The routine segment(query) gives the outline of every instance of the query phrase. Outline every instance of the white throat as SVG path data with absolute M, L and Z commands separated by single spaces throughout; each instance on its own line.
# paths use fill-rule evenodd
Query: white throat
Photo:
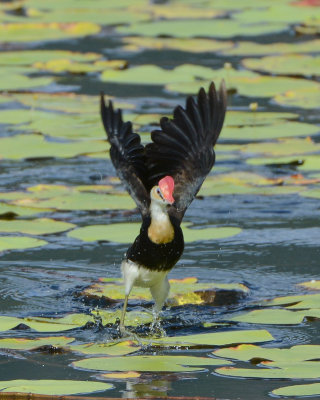
M 169 217 L 168 215 L 166 206 L 154 200 L 151 200 L 150 210 L 151 212 L 151 217 L 152 221 L 157 222 L 165 222 L 169 221 Z

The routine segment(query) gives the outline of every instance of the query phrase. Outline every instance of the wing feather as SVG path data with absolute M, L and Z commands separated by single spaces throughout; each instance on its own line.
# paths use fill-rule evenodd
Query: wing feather
M 110 157 L 119 177 L 125 186 L 129 193 L 136 203 L 142 215 L 147 215 L 149 212 L 150 197 L 149 192 L 146 187 L 147 181 L 147 170 L 145 154 L 145 149 L 138 134 L 133 132 L 131 122 L 123 122 L 121 109 L 114 111 L 112 101 L 106 106 L 103 94 L 101 94 L 101 117 L 110 145 Z
M 199 190 L 205 178 L 213 166 L 215 161 L 214 147 L 223 126 L 227 103 L 227 98 L 225 85 L 222 81 L 218 93 L 213 82 L 210 86 L 207 94 L 203 88 L 198 91 L 197 102 L 190 96 L 186 102 L 186 108 L 176 107 L 173 114 L 173 119 L 163 118 L 160 121 L 161 130 L 152 132 L 152 142 L 145 147 L 148 169 L 148 187 L 156 185 L 161 178 L 167 175 L 173 176 L 175 183 L 174 193 L 175 205 L 170 208 L 170 214 L 175 216 L 181 220 L 186 210 Z

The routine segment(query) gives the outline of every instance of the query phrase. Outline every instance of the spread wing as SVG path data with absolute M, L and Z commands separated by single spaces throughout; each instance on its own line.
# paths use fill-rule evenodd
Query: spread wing
M 161 130 L 152 131 L 152 142 L 146 146 L 146 153 L 148 169 L 148 187 L 155 185 L 162 177 L 169 175 L 173 177 L 175 182 L 174 195 L 176 206 L 171 208 L 169 212 L 181 220 L 186 210 L 199 190 L 205 178 L 213 166 L 215 161 L 214 146 L 218 138 L 223 125 L 227 103 L 227 96 L 224 82 L 223 80 L 217 93 L 214 83 L 211 83 L 207 95 L 203 87 L 198 91 L 197 102 L 191 96 L 187 100 L 185 109 L 179 106 L 175 108 L 172 121 L 165 117 L 160 120 Z
M 147 215 L 149 210 L 150 196 L 146 188 L 147 176 L 147 168 L 145 162 L 145 149 L 141 142 L 140 136 L 132 131 L 132 126 L 131 122 L 123 122 L 121 110 L 114 111 L 112 101 L 106 106 L 103 94 L 101 94 L 101 114 L 102 120 L 110 145 L 110 157 L 119 177 L 125 186 L 129 193 L 136 203 L 142 215 Z

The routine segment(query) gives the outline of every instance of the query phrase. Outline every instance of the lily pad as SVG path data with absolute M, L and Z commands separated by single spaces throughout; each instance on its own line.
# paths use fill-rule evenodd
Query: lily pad
M 43 218 L 38 218 L 40 219 L 26 220 L 0 221 L 0 232 L 11 232 L 9 233 L 17 232 L 34 235 L 45 235 L 55 233 L 63 232 L 71 229 L 75 227 L 75 225 L 70 223 L 59 221 L 53 219 Z
M 78 228 L 69 233 L 68 236 L 85 241 L 108 241 L 122 243 L 131 243 L 139 233 L 141 224 L 137 223 L 117 223 L 119 224 L 99 225 L 95 225 Z M 189 229 L 187 224 L 182 224 L 185 241 L 188 242 L 204 240 L 212 240 L 225 238 L 239 234 L 242 230 L 239 228 L 224 227 L 196 229 Z
M 9 236 L 0 236 L 0 252 L 8 250 L 18 250 L 25 249 L 34 248 L 46 245 L 47 243 L 46 241 L 38 239 L 27 237 L 21 236 L 17 237 Z
M 0 392 L 9 392 L 26 393 L 50 395 L 62 395 L 101 392 L 113 388 L 113 385 L 107 383 L 90 381 L 61 380 L 12 380 L 10 381 L 0 381 Z
M 74 338 L 64 337 L 43 337 L 41 338 L 32 339 L 20 338 L 6 338 L 0 339 L 0 348 L 3 349 L 24 350 L 22 351 L 34 350 L 38 348 L 43 346 L 62 347 L 67 345 L 74 341 Z
M 51 157 L 54 158 L 70 158 L 85 154 L 106 151 L 107 145 L 105 141 L 77 141 L 61 143 L 62 142 L 47 141 L 43 136 L 36 134 L 22 134 L 9 137 L 0 138 L 0 159 L 11 159 L 15 160 L 24 159 L 32 159 L 36 158 L 38 159 Z M 106 159 L 107 157 L 107 151 L 106 153 Z
M 23 216 L 23 217 L 35 215 L 37 214 L 47 212 L 45 213 L 52 211 L 49 209 L 36 209 L 27 207 L 23 207 L 10 204 L 8 204 L 0 202 L 0 218 L 6 219 L 6 218 L 10 219 L 19 216 Z
M 233 47 L 233 42 L 229 41 L 218 41 L 211 39 L 205 39 L 199 38 L 195 39 L 185 38 L 164 38 L 142 37 L 125 37 L 121 40 L 124 44 L 120 51 L 135 52 L 142 51 L 146 49 L 151 50 L 175 50 L 193 53 L 199 53 L 220 51 L 224 51 Z
M 38 78 L 34 77 L 30 77 L 23 74 L 18 71 L 10 71 L 10 75 L 7 70 L 0 70 L 0 91 L 17 90 L 23 90 L 39 88 L 50 85 L 54 81 L 53 78 L 45 77 Z
M 154 355 L 150 356 L 146 355 L 144 356 L 139 356 L 119 357 L 109 358 L 103 357 L 86 359 L 74 362 L 71 364 L 76 368 L 88 370 L 111 371 L 127 371 L 150 372 L 183 372 L 202 371 L 204 366 L 229 365 L 229 361 L 203 357 L 181 356 L 168 356 Z
M 246 126 L 272 125 L 275 123 L 277 123 L 285 121 L 298 119 L 299 115 L 292 113 L 273 112 L 257 111 L 236 111 L 228 110 L 227 114 L 225 119 L 224 126 L 235 126 L 239 127 Z
M 304 361 L 319 359 L 320 357 L 320 345 L 300 345 L 294 346 L 288 349 L 276 348 L 265 348 L 250 344 L 242 344 L 235 347 L 232 347 L 219 349 L 213 352 L 214 355 L 219 357 L 242 361 L 250 361 L 255 363 L 263 361 L 290 362 L 294 363 Z
M 220 375 L 236 377 L 265 378 L 263 379 L 320 379 L 320 363 L 315 361 L 305 361 L 298 363 L 270 362 L 266 362 L 260 363 L 269 368 L 264 368 L 254 369 L 252 368 L 248 369 L 244 368 L 224 367 L 216 369 L 215 372 Z
M 141 350 L 141 347 L 137 346 L 137 344 L 131 341 L 125 341 L 114 344 L 115 343 L 92 343 L 77 345 L 72 345 L 68 349 L 78 353 L 92 355 L 99 355 L 118 356 L 122 356 L 130 354 Z M 1 340 L 0 345 L 1 347 Z
M 273 99 L 274 103 L 289 107 L 296 107 L 308 109 L 315 109 L 319 108 L 320 100 L 320 85 L 310 88 L 297 88 L 293 87 L 292 89 L 280 94 L 277 94 Z
M 155 36 L 189 37 L 202 37 L 225 38 L 230 38 L 236 36 L 253 36 L 262 35 L 279 32 L 286 30 L 287 28 L 286 24 L 280 23 L 272 23 L 264 24 L 252 22 L 250 23 L 243 23 L 231 19 L 201 20 L 191 19 L 193 20 L 176 20 L 172 21 L 168 20 L 160 21 L 144 22 L 137 24 L 133 24 L 129 26 L 125 26 L 117 27 L 116 30 L 120 33 L 128 35 Z
M 274 340 L 273 336 L 267 330 L 232 330 L 234 331 L 215 332 L 182 336 L 168 337 L 157 339 L 152 339 L 152 345 L 163 347 L 186 347 L 190 348 L 195 347 L 210 347 L 223 346 L 241 343 L 255 343 L 268 342 Z
M 298 285 L 311 290 L 320 290 L 320 280 L 311 280 L 311 281 L 299 283 Z M 319 199 L 320 197 L 320 192 L 319 194 Z
M 274 298 L 274 299 L 265 301 L 260 305 L 269 306 L 273 306 L 284 305 L 288 309 L 297 309 L 304 310 L 310 308 L 320 309 L 320 294 L 304 294 L 306 295 L 287 296 Z
M 247 68 L 257 71 L 267 72 L 272 74 L 291 75 L 298 76 L 296 75 L 309 76 L 319 76 L 320 66 L 320 57 L 305 55 L 284 55 L 282 56 L 267 56 L 260 59 L 256 59 L 250 58 L 242 60 L 242 64 Z
M 306 155 L 302 154 L 299 156 L 275 157 L 273 158 L 252 158 L 245 161 L 249 164 L 254 165 L 289 165 L 296 166 L 299 170 L 304 171 L 315 171 L 320 170 L 320 159 L 318 155 Z
M 54 60 L 67 60 L 75 62 L 82 62 L 95 61 L 102 57 L 101 55 L 96 53 L 84 53 L 67 51 L 57 50 L 26 50 L 24 51 L 8 51 L 0 53 L 0 65 L 10 65 L 14 66 L 19 65 L 32 65 L 39 62 L 44 63 Z
M 0 34 L 1 42 L 25 42 L 53 40 L 59 40 L 96 34 L 101 30 L 100 26 L 94 23 L 88 22 L 83 22 L 68 24 L 60 24 L 56 22 L 48 23 L 39 22 L 35 23 L 30 22 L 28 23 L 0 23 Z
M 301 397 L 302 396 L 319 396 L 320 394 L 320 383 L 310 383 L 312 384 L 285 386 L 287 387 L 282 387 L 278 389 L 273 390 L 271 393 L 276 396 L 284 396 L 288 397 L 297 396 Z
M 231 318 L 231 321 L 259 324 L 286 325 L 294 325 L 302 323 L 304 320 L 309 318 L 314 319 L 320 319 L 320 309 L 312 309 L 300 311 L 294 311 L 283 309 L 263 309 L 261 310 L 256 310 Z
M 320 45 L 320 39 L 308 40 L 310 41 L 287 43 L 278 43 L 262 44 L 254 42 L 236 42 L 233 47 L 225 49 L 219 52 L 225 55 L 232 56 L 252 56 L 282 54 L 289 54 L 296 53 L 294 54 L 309 53 L 317 53 Z

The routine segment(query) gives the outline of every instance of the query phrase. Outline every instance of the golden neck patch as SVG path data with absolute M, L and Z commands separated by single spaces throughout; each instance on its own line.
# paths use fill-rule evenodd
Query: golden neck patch
M 148 229 L 148 236 L 151 241 L 156 244 L 164 244 L 168 243 L 172 241 L 174 237 L 174 229 L 171 223 L 169 218 L 168 217 L 167 221 L 163 221 L 151 220 L 151 223 Z

